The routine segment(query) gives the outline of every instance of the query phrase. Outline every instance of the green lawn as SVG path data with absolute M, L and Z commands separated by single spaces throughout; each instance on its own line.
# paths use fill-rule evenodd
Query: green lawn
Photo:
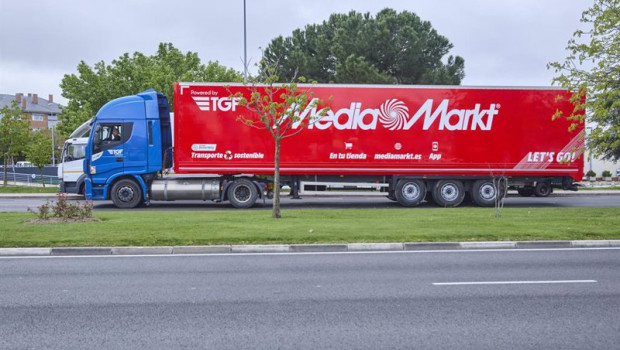
M 0 193 L 58 193 L 58 186 L 50 185 L 46 185 L 46 188 L 41 187 L 19 186 L 2 186 L 0 181 Z
M 607 187 L 581 187 L 580 186 L 579 191 L 588 191 L 607 190 L 620 190 L 620 186 L 611 186 Z
M 102 212 L 95 213 L 101 222 L 79 223 L 64 223 L 37 225 L 24 222 L 36 216 L 31 213 L 0 213 L 0 247 L 104 246 L 247 244 L 365 242 L 537 240 L 614 239 L 620 239 L 620 208 L 544 208 L 504 209 L 502 218 L 494 218 L 494 209 L 477 208 L 433 209 L 392 209 L 300 210 L 283 210 L 283 219 L 273 220 L 267 210 L 205 211 L 158 211 L 154 210 Z

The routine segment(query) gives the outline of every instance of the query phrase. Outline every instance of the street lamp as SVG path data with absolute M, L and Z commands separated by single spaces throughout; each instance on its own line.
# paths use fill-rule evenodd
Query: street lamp
M 55 150 L 54 133 L 54 125 L 51 126 L 52 151 L 52 165 L 55 166 Z
M 243 61 L 244 67 L 244 83 L 247 83 L 247 40 L 246 19 L 246 0 L 244 0 L 243 3 L 244 24 L 244 63 Z

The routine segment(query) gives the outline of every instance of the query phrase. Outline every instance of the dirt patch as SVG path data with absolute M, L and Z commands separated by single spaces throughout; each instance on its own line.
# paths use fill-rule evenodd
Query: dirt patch
M 31 219 L 26 221 L 27 224 L 46 224 L 69 223 L 79 223 L 94 222 L 98 222 L 102 220 L 94 217 L 84 218 L 64 218 L 52 217 L 47 219 Z

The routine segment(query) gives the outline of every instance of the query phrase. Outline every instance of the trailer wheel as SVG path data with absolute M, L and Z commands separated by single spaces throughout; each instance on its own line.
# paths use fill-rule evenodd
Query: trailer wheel
M 546 181 L 541 181 L 536 184 L 536 185 L 534 189 L 534 195 L 537 197 L 545 197 L 549 196 L 552 192 L 552 187 L 550 183 Z
M 432 193 L 434 202 L 438 205 L 444 207 L 455 207 L 461 204 L 465 196 L 464 186 L 462 182 L 457 180 L 439 180 L 435 186 Z
M 231 204 L 236 208 L 248 208 L 252 207 L 255 203 L 258 197 L 258 191 L 254 183 L 249 180 L 245 179 L 238 179 L 231 184 L 228 189 L 228 198 Z
M 494 206 L 496 198 L 498 194 L 497 189 L 492 180 L 482 179 L 474 182 L 470 193 L 472 201 L 479 206 L 486 207 L 490 207 Z
M 403 206 L 407 207 L 411 207 L 419 205 L 423 200 L 426 194 L 426 187 L 423 181 L 419 180 L 411 179 L 402 179 L 398 181 L 396 188 L 395 195 L 396 200 Z
M 140 186 L 134 180 L 128 179 L 121 179 L 113 185 L 110 195 L 111 199 L 116 207 L 125 209 L 129 209 L 137 207 L 142 201 L 142 192 Z
M 527 197 L 534 195 L 534 188 L 530 187 L 525 187 L 521 188 L 518 188 L 517 191 L 520 196 Z

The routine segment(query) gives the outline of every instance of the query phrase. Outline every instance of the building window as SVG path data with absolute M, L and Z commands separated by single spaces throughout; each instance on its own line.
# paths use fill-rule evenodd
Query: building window
M 44 121 L 44 116 L 40 114 L 32 114 L 32 120 L 35 121 Z

